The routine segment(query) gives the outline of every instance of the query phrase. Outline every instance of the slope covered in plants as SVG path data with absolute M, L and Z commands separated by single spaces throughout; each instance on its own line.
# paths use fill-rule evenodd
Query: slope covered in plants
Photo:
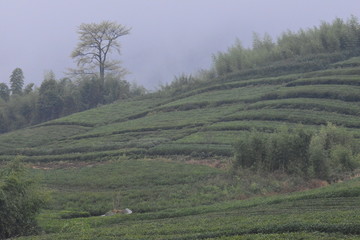
M 130 100 L 119 102 L 62 118 L 29 128 L 0 135 L 0 145 L 1 159 L 5 160 L 19 154 L 24 155 L 28 160 L 37 161 L 92 159 L 102 156 L 130 154 L 166 155 L 182 154 L 201 156 L 219 155 L 232 156 L 232 143 L 250 129 L 271 132 L 280 126 L 301 124 L 310 128 L 316 128 L 329 122 L 344 127 L 356 135 L 359 135 L 360 91 L 360 68 L 343 66 L 339 69 L 339 64 L 348 61 L 360 61 L 357 57 L 348 57 L 348 59 L 333 62 L 323 69 L 304 71 L 300 73 L 282 72 L 276 76 L 256 75 L 250 77 L 241 72 L 203 83 L 197 83 L 198 87 L 177 95 L 167 95 L 161 92 Z M 336 53 L 344 59 L 344 53 Z
M 275 44 L 266 37 L 262 39 L 256 38 L 253 49 L 245 49 L 238 43 L 227 52 L 216 55 L 213 68 L 195 77 L 182 75 L 156 93 L 117 102 L 24 129 L 0 135 L 0 160 L 7 161 L 19 155 L 34 168 L 32 172 L 35 176 L 41 175 L 43 185 L 51 189 L 53 200 L 37 219 L 45 233 L 28 239 L 240 239 L 359 239 L 359 179 L 353 179 L 354 173 L 346 176 L 348 181 L 327 186 L 327 182 L 293 174 L 296 170 L 293 166 L 276 164 L 276 153 L 248 162 L 251 157 L 242 158 L 238 156 L 245 152 L 233 144 L 252 139 L 248 133 L 257 132 L 266 145 L 282 143 L 282 139 L 299 139 L 287 132 L 277 137 L 277 133 L 300 126 L 307 131 L 314 131 L 312 142 L 324 144 L 329 138 L 318 133 L 329 123 L 342 127 L 342 136 L 353 135 L 357 141 L 360 135 L 360 54 L 358 34 L 360 28 L 355 18 L 351 18 L 348 22 L 335 21 L 331 24 L 324 24 L 317 29 L 295 33 L 285 33 Z M 339 148 L 335 151 L 319 147 L 312 149 L 342 159 L 345 141 L 328 141 Z M 135 214 L 105 218 L 99 216 L 113 208 L 131 208 Z M 272 169 L 279 170 L 278 165 L 287 170 L 270 173 L 251 169 L 260 162 Z M 242 165 L 240 171 L 228 163 L 237 161 Z M 294 191 L 311 189 L 320 186 L 327 187 L 289 194 Z M 347 31 L 353 25 L 355 31 Z M 287 160 L 292 164 L 295 158 Z

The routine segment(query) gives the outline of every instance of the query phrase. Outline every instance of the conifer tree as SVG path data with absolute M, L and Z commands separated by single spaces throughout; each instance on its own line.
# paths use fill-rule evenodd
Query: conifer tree
M 12 94 L 16 94 L 20 95 L 22 94 L 22 90 L 24 83 L 24 77 L 23 72 L 21 68 L 17 68 L 15 69 L 14 69 L 10 77 L 11 91 Z

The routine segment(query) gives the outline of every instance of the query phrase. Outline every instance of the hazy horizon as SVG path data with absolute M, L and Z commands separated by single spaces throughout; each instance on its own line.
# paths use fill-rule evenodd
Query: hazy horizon
M 175 76 L 182 73 L 193 74 L 199 70 L 211 68 L 212 55 L 220 51 L 224 51 L 234 43 L 237 38 L 242 42 L 245 47 L 251 47 L 253 33 L 270 34 L 274 40 L 283 32 L 287 30 L 296 31 L 320 25 L 322 21 L 331 22 L 337 17 L 347 20 L 351 15 L 357 16 L 360 5 L 359 1 L 351 0 L 343 1 L 313 0 L 298 1 L 280 0 L 267 1 L 253 0 L 185 0 L 181 1 L 169 0 L 126 0 L 118 1 L 114 0 L 102 1 L 98 0 L 88 1 L 82 0 L 72 1 L 68 0 L 60 1 L 34 0 L 30 1 L 12 0 L 2 0 L 0 4 L 0 28 L 3 33 L 1 48 L 3 55 L 1 61 L 0 82 L 9 83 L 9 77 L 14 69 L 18 67 L 22 68 L 25 76 L 25 84 L 32 82 L 39 86 L 43 80 L 44 72 L 52 70 L 58 78 L 62 78 L 66 69 L 75 67 L 75 63 L 70 57 L 71 52 L 75 47 L 78 41 L 77 28 L 81 23 L 100 22 L 104 20 L 113 21 L 132 28 L 130 35 L 119 38 L 122 53 L 119 58 L 123 62 L 123 66 L 132 73 L 125 77 L 129 82 L 135 82 L 149 89 L 156 89 L 159 85 L 171 82 Z

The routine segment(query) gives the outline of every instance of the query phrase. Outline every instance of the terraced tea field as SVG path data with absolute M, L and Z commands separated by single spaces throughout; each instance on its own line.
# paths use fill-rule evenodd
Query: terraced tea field
M 360 239 L 360 206 L 360 178 L 311 190 L 289 194 L 271 195 L 276 184 L 274 179 L 266 186 L 250 176 L 230 182 L 227 171 L 206 166 L 188 164 L 160 159 L 149 159 L 137 160 L 123 158 L 101 163 L 64 165 L 50 164 L 32 172 L 37 176 L 42 176 L 43 182 L 52 192 L 53 199 L 47 209 L 42 212 L 38 219 L 44 233 L 37 236 L 18 238 L 22 239 L 171 239 Z M 130 215 L 117 215 L 109 217 L 101 217 L 102 213 L 114 208 L 129 208 L 134 212 Z M 267 196 L 238 200 L 250 195 L 244 188 L 247 181 L 251 182 L 254 196 L 261 191 Z M 261 189 L 256 190 L 256 181 Z
M 97 108 L 27 128 L 0 135 L 0 161 L 9 161 L 19 154 L 32 168 L 31 172 L 48 190 L 52 200 L 38 218 L 43 233 L 37 236 L 24 237 L 19 239 L 344 239 L 360 239 L 360 180 L 356 179 L 328 186 L 323 182 L 306 182 L 302 179 L 284 179 L 282 175 L 266 176 L 245 172 L 240 175 L 232 175 L 229 168 L 233 155 L 233 144 L 251 130 L 255 129 L 269 134 L 285 126 L 302 125 L 308 129 L 317 129 L 329 122 L 342 126 L 356 136 L 360 137 L 360 58 L 350 58 L 343 61 L 327 60 L 317 65 L 309 60 L 286 65 L 277 65 L 230 74 L 207 82 L 199 82 L 195 87 L 180 93 L 159 92 Z M 99 216 L 114 208 L 131 208 L 134 214 L 105 217 Z M 295 193 L 289 193 L 297 190 L 309 190 Z M 318 189 L 308 189 L 324 186 Z
M 0 159 L 7 160 L 18 154 L 24 155 L 28 161 L 39 161 L 91 159 L 107 156 L 138 155 L 175 155 L 173 154 L 200 156 L 232 156 L 232 143 L 246 131 L 253 129 L 271 132 L 283 125 L 290 125 L 302 124 L 310 128 L 316 128 L 329 122 L 345 127 L 358 136 L 360 105 L 360 68 L 353 64 L 360 62 L 358 57 L 343 61 L 331 63 L 324 69 L 304 71 L 300 73 L 286 72 L 279 72 L 277 76 L 268 77 L 258 74 L 252 77 L 242 73 L 234 74 L 206 83 L 201 84 L 196 88 L 176 95 L 152 94 L 137 99 L 122 101 L 52 121 L 26 129 L 0 135 Z M 308 63 L 298 63 L 301 70 L 301 64 L 305 65 Z M 77 155 L 86 153 L 81 158 Z

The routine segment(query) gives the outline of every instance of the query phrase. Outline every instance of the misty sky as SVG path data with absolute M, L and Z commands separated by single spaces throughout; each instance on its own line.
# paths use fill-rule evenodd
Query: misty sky
M 74 68 L 75 64 L 70 55 L 78 41 L 77 28 L 82 23 L 96 23 L 106 20 L 113 21 L 132 28 L 131 34 L 120 38 L 122 54 L 119 58 L 123 62 L 123 66 L 131 72 L 126 79 L 144 86 L 149 89 L 156 89 L 160 84 L 164 84 L 173 80 L 174 76 L 184 73 L 190 74 L 202 69 L 208 69 L 211 65 L 212 55 L 220 51 L 224 51 L 234 43 L 236 38 L 240 39 L 245 47 L 251 47 L 252 37 L 254 32 L 261 34 L 267 32 L 275 39 L 283 32 L 287 30 L 297 31 L 301 28 L 305 29 L 319 25 L 323 21 L 330 22 L 337 17 L 348 19 L 352 14 L 360 19 L 360 0 L 354 0 L 56 0 L 0 0 L 0 27 L 1 31 L 0 46 L 1 53 L 0 62 L 0 81 L 8 84 L 11 73 L 16 67 L 20 67 L 24 72 L 26 84 L 32 82 L 39 86 L 43 80 L 44 72 L 53 70 L 57 78 L 63 77 L 67 68 Z

